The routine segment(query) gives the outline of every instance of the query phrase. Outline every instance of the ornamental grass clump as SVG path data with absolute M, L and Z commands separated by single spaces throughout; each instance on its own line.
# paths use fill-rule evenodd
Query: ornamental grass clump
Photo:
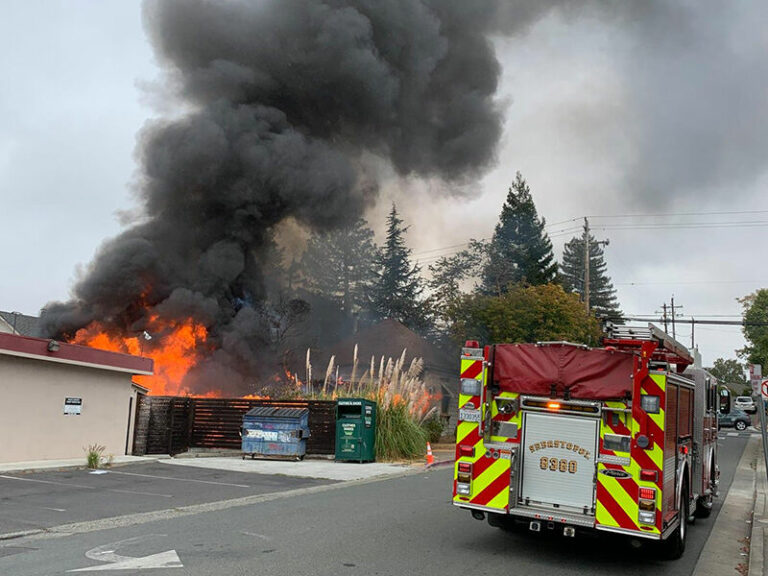
M 101 460 L 101 456 L 105 449 L 105 446 L 97 444 L 92 444 L 83 449 L 86 451 L 87 467 L 90 469 L 98 469 L 100 465 Z

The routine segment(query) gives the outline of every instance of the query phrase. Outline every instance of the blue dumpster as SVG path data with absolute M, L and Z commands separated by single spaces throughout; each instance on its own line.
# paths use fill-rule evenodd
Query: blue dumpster
M 254 407 L 244 415 L 241 430 L 243 460 L 249 454 L 252 459 L 256 456 L 281 457 L 287 456 L 302 459 L 306 453 L 306 440 L 310 435 L 308 424 L 309 409 L 302 408 Z

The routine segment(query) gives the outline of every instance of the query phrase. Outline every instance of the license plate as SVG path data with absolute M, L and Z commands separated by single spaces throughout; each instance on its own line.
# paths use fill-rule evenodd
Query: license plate
M 481 414 L 480 410 L 459 409 L 459 420 L 467 422 L 475 422 L 479 423 L 481 420 Z

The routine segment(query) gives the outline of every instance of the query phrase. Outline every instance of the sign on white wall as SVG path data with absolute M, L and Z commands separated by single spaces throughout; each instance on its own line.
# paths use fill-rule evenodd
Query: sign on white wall
M 66 399 L 65 397 L 64 412 L 65 415 L 80 415 L 82 408 L 82 398 L 67 397 Z

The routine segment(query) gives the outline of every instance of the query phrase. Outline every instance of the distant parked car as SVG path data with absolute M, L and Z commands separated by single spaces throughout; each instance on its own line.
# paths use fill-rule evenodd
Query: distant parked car
M 734 402 L 734 407 L 744 411 L 750 414 L 756 413 L 757 409 L 754 400 L 749 396 L 737 396 Z
M 718 423 L 719 427 L 732 427 L 741 432 L 751 425 L 751 420 L 749 415 L 742 410 L 735 408 L 733 408 L 729 414 L 724 414 L 718 413 Z

